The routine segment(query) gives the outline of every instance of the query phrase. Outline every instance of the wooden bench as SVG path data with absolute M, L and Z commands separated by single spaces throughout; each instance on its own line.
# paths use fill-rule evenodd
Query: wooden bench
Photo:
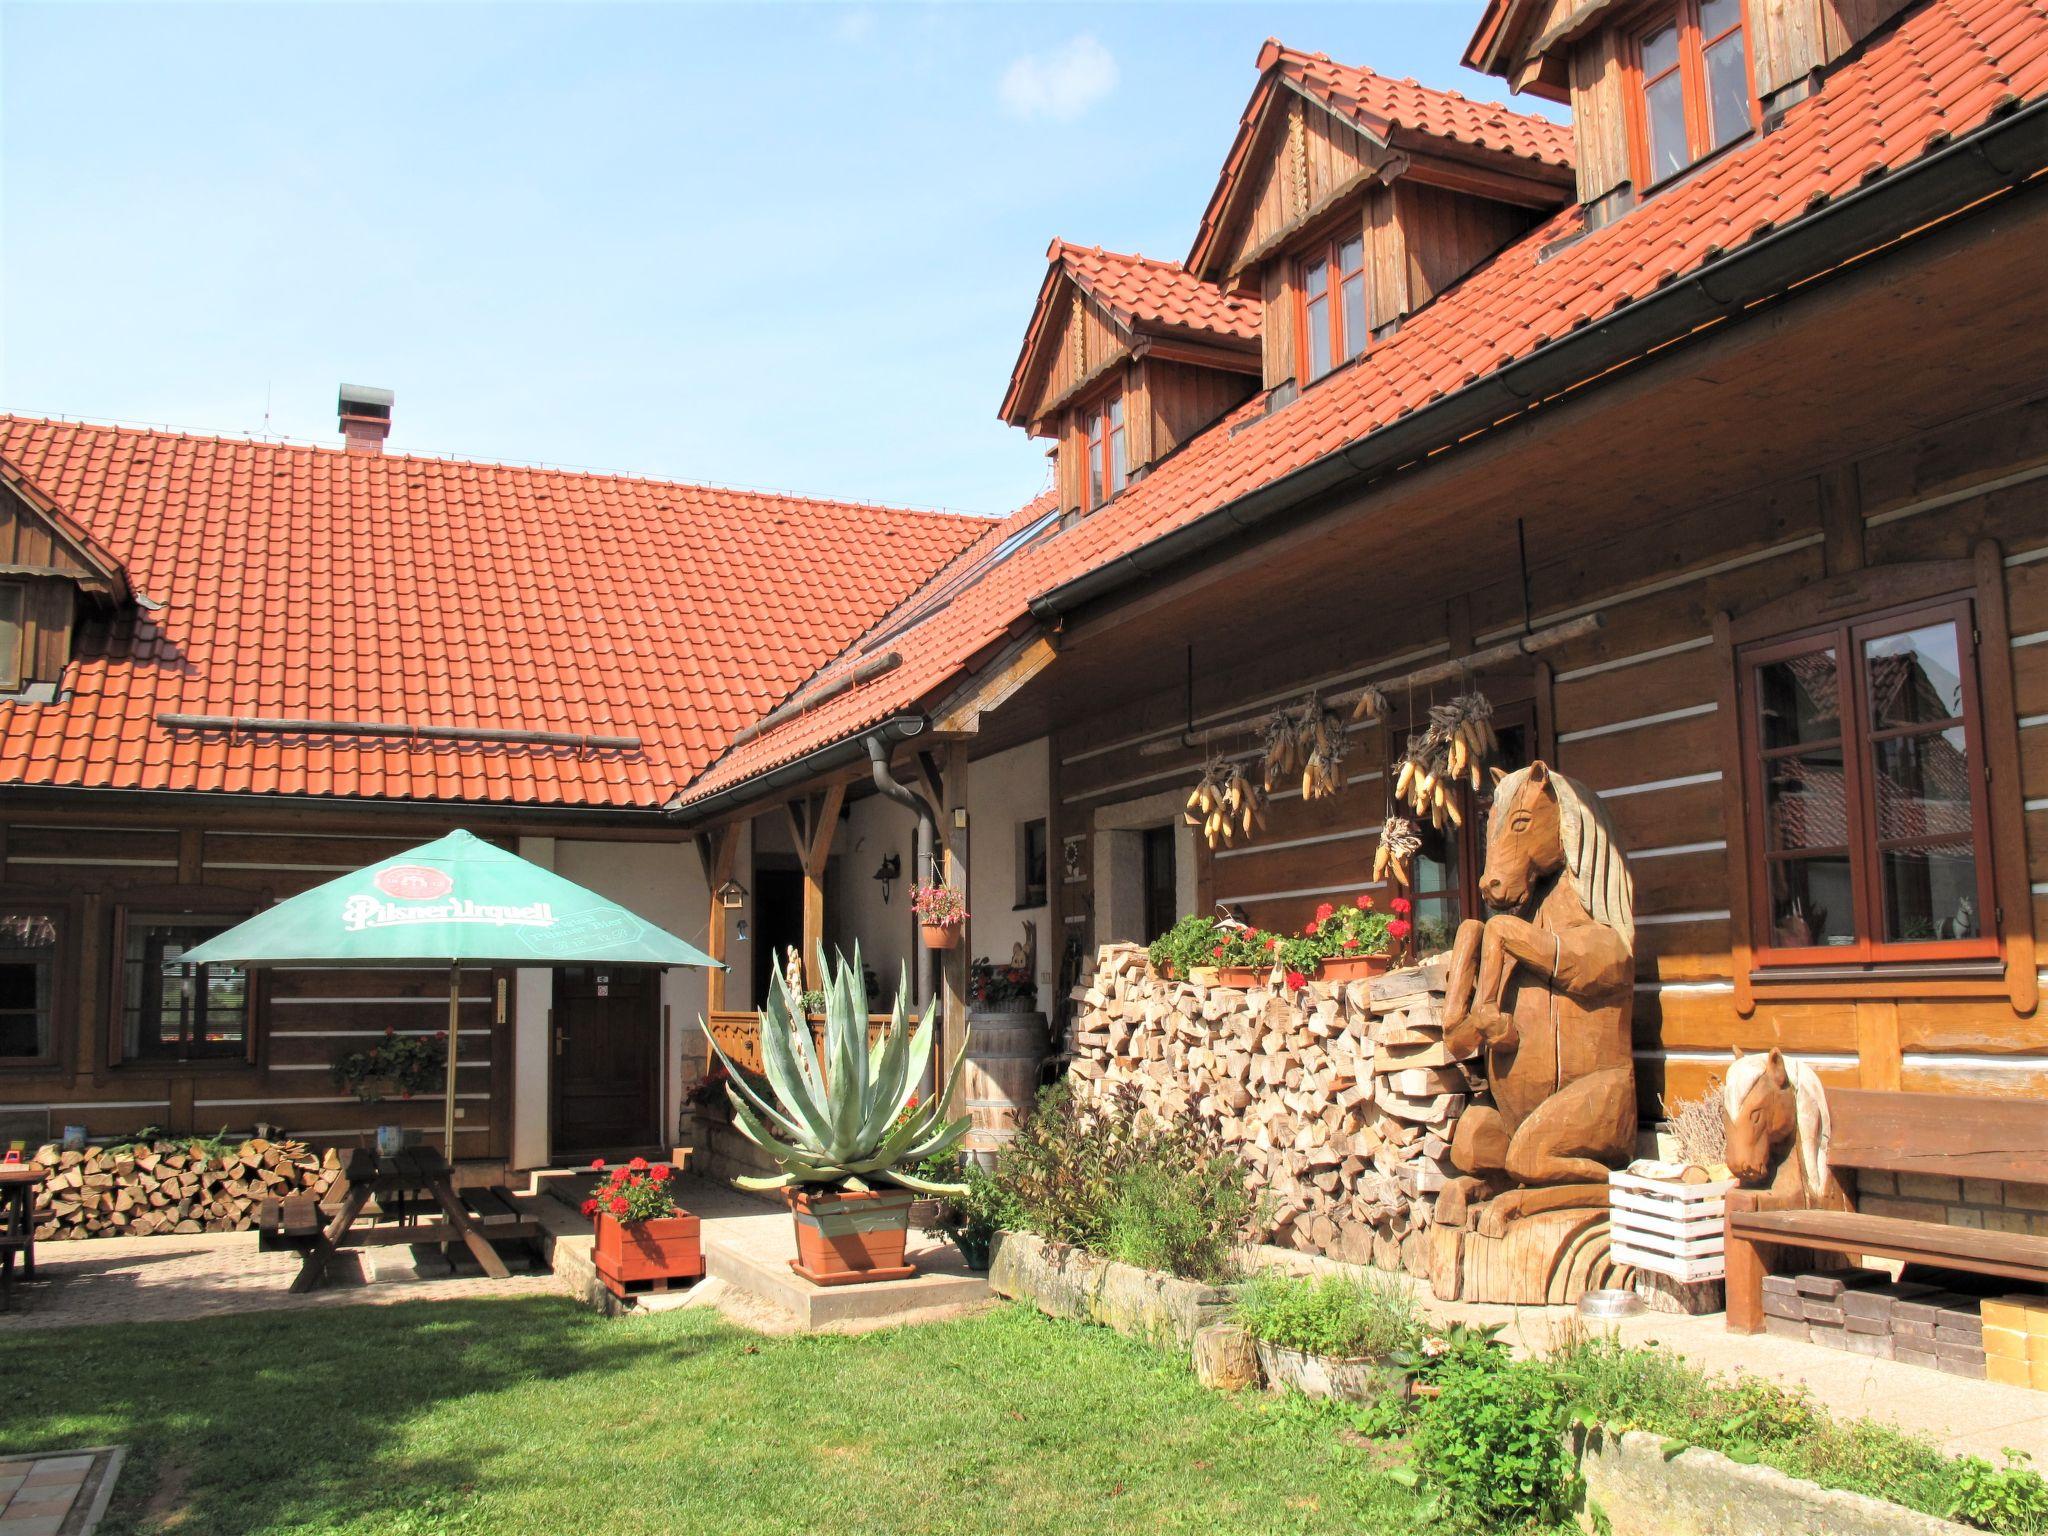
M 1885 1091 L 1829 1089 L 1827 1098 L 1831 1127 L 1828 1165 L 1848 1183 L 1858 1170 L 2048 1186 L 2048 1102 Z M 1763 1190 L 1730 1191 L 1725 1216 L 1727 1329 L 1750 1334 L 1763 1328 L 1763 1279 L 1778 1248 L 1888 1259 L 2027 1282 L 2048 1283 L 2048 1238 L 1856 1211 L 1776 1208 Z
M 265 1251 L 292 1250 L 301 1254 L 301 1267 L 290 1288 L 293 1293 L 309 1292 L 319 1284 L 334 1250 L 326 1235 L 326 1218 L 315 1196 L 307 1194 L 261 1201 L 258 1211 L 259 1249 Z

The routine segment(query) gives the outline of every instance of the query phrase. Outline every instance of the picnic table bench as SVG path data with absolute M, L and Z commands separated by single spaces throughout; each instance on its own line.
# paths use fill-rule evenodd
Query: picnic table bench
M 510 1273 L 494 1244 L 540 1236 L 540 1223 L 517 1207 L 509 1191 L 501 1186 L 456 1188 L 449 1165 L 437 1150 L 410 1148 L 385 1158 L 363 1148 L 353 1152 L 346 1171 L 346 1191 L 338 1202 L 323 1206 L 310 1194 L 265 1201 L 259 1210 L 259 1245 L 267 1250 L 292 1249 L 302 1254 L 301 1268 L 290 1289 L 297 1294 L 318 1286 L 334 1252 L 343 1247 L 399 1244 L 441 1246 L 462 1242 L 488 1276 L 505 1279 Z M 358 1228 L 366 1218 L 376 1224 Z
M 1730 1190 L 1725 1215 L 1727 1329 L 1750 1334 L 1763 1328 L 1763 1279 L 1778 1248 L 1874 1257 L 2029 1282 L 2048 1283 L 2048 1236 L 1995 1231 L 1928 1220 L 1833 1209 L 1802 1209 L 1773 1206 L 1764 1190 Z M 1827 1160 L 1831 1169 L 1923 1174 L 2048 1186 L 2048 1105 L 2038 1101 L 1888 1091 L 1828 1089 L 1827 1100 L 1831 1129 Z
M 15 1265 L 19 1255 L 25 1279 L 33 1281 L 36 1275 L 34 1236 L 34 1203 L 36 1190 L 46 1174 L 39 1165 L 31 1163 L 0 1164 L 0 1312 L 11 1308 Z

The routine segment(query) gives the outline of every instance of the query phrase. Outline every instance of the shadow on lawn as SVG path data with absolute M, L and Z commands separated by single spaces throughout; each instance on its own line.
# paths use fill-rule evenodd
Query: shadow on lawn
M 650 1351 L 674 1359 L 720 1349 L 720 1336 L 622 1328 L 563 1298 L 364 1306 L 208 1319 L 196 1324 L 132 1324 L 14 1336 L 0 1352 L 0 1453 L 102 1443 L 127 1444 L 134 1453 L 103 1532 L 174 1530 L 181 1536 L 234 1536 L 282 1528 L 317 1530 L 372 1516 L 379 1530 L 435 1530 L 488 1474 L 465 1457 L 414 1458 L 403 1451 L 406 1424 L 472 1395 L 648 1364 Z M 508 1425 L 504 1438 L 472 1434 L 481 1454 L 498 1453 L 519 1431 Z

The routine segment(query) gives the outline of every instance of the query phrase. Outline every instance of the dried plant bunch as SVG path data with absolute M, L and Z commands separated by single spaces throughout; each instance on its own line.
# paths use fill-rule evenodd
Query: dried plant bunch
M 1335 794 L 1343 785 L 1341 766 L 1350 743 L 1344 724 L 1335 712 L 1324 707 L 1313 693 L 1303 707 L 1297 728 L 1303 751 L 1301 790 L 1304 800 L 1313 800 Z
M 1420 847 L 1419 832 L 1412 821 L 1398 814 L 1388 815 L 1383 823 L 1375 855 L 1373 877 L 1376 882 L 1390 876 L 1403 887 L 1411 884 L 1411 860 Z
M 1697 1098 L 1675 1101 L 1660 1098 L 1660 1106 L 1669 1122 L 1682 1160 L 1688 1163 L 1710 1168 L 1726 1161 L 1727 1121 L 1719 1085 L 1715 1084 Z
M 1256 783 L 1245 773 L 1243 764 L 1219 753 L 1205 764 L 1201 778 L 1186 802 L 1184 819 L 1187 824 L 1201 829 L 1209 848 L 1232 842 L 1238 836 L 1249 836 L 1264 819 L 1264 795 Z

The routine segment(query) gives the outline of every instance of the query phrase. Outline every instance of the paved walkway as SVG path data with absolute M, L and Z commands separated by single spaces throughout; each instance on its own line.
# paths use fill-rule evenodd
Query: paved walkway
M 108 1503 L 124 1453 L 120 1447 L 98 1447 L 26 1457 L 0 1458 L 0 1536 L 86 1536 L 95 1528 Z
M 1423 1282 L 1400 1276 L 1428 1313 L 1446 1322 L 1505 1326 L 1502 1336 L 1522 1354 L 1544 1353 L 1593 1329 L 1613 1333 L 1628 1345 L 1664 1347 L 1702 1370 L 1726 1376 L 1759 1375 L 1786 1387 L 1802 1387 L 1838 1418 L 1879 1420 L 1935 1441 L 1952 1455 L 1975 1454 L 1998 1464 L 2006 1447 L 2030 1454 L 2037 1465 L 2048 1465 L 2048 1393 L 1954 1376 L 1918 1366 L 1856 1355 L 1799 1340 L 1765 1334 L 1746 1336 L 1727 1333 L 1720 1312 L 1697 1317 L 1649 1311 L 1614 1323 L 1586 1324 L 1573 1308 L 1510 1306 L 1438 1302 Z M 1346 1271 L 1350 1267 L 1268 1247 L 1259 1251 L 1266 1260 L 1286 1267 Z M 1384 1280 L 1384 1271 L 1362 1271 Z
M 301 1267 L 297 1253 L 259 1251 L 255 1232 L 41 1242 L 37 1245 L 38 1277 L 34 1283 L 16 1282 L 11 1310 L 0 1314 L 0 1340 L 15 1332 L 99 1323 L 181 1321 L 239 1313 L 426 1300 L 501 1298 L 561 1293 L 563 1285 L 546 1270 L 495 1281 L 469 1270 L 450 1276 L 365 1282 L 364 1262 L 383 1265 L 402 1260 L 408 1249 L 344 1250 L 329 1267 L 329 1283 L 309 1294 L 293 1295 L 287 1289 Z

